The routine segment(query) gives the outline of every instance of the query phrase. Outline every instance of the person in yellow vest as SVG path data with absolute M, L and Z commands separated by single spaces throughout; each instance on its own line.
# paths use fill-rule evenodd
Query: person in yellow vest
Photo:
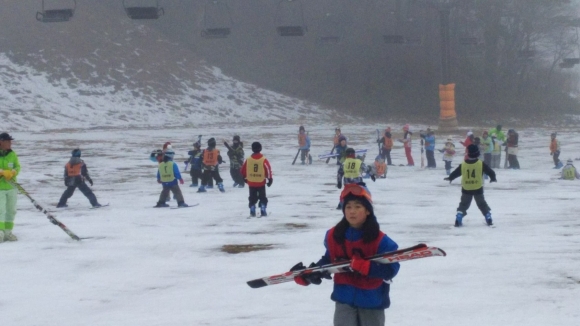
M 64 172 L 64 183 L 67 188 L 62 195 L 57 205 L 58 208 L 67 207 L 67 201 L 73 194 L 77 187 L 90 202 L 93 207 L 102 207 L 98 202 L 96 197 L 90 188 L 86 185 L 85 181 L 88 181 L 91 186 L 93 186 L 93 182 L 88 173 L 88 169 L 81 157 L 81 150 L 77 148 L 72 151 L 70 161 L 65 165 Z
M 7 241 L 17 241 L 17 237 L 12 232 L 14 226 L 14 222 L 17 211 L 17 196 L 18 192 L 10 182 L 17 182 L 16 177 L 20 172 L 21 168 L 17 154 L 11 148 L 13 138 L 6 132 L 0 134 L 0 243 Z
M 156 208 L 163 207 L 170 207 L 165 201 L 171 191 L 174 197 L 177 201 L 178 207 L 189 207 L 184 201 L 184 198 L 178 184 L 184 184 L 184 181 L 180 173 L 178 165 L 173 161 L 175 153 L 172 148 L 167 148 L 164 153 L 163 161 L 159 165 L 157 175 L 157 182 L 161 184 L 163 188 L 156 206 Z
M 484 216 L 486 222 L 489 226 L 493 225 L 491 213 L 491 210 L 485 200 L 484 196 L 483 181 L 483 173 L 487 174 L 490 178 L 490 182 L 497 182 L 495 172 L 487 165 L 482 161 L 478 159 L 480 155 L 479 149 L 476 145 L 472 144 L 467 147 L 468 157 L 447 177 L 443 179 L 451 183 L 456 178 L 462 176 L 462 196 L 457 211 L 455 222 L 455 227 L 461 227 L 463 217 L 467 215 L 467 211 L 474 197 L 478 207 Z
M 363 176 L 368 171 L 373 182 L 376 180 L 376 176 L 372 170 L 369 173 L 369 170 L 364 163 L 362 159 L 356 157 L 355 149 L 351 148 L 347 148 L 345 152 L 346 156 L 344 161 L 339 168 L 337 174 L 337 188 L 341 190 L 344 180 L 344 185 L 351 184 L 364 183 Z M 340 202 L 336 208 L 337 209 L 342 209 L 344 203 Z
M 266 211 L 268 200 L 266 194 L 266 184 L 269 188 L 273 182 L 272 170 L 268 160 L 261 154 L 262 147 L 259 142 L 254 142 L 252 145 L 252 150 L 253 154 L 248 158 L 244 162 L 241 169 L 242 176 L 249 187 L 249 200 L 250 216 L 255 217 L 256 215 L 256 209 L 255 205 L 259 201 L 260 210 L 261 216 L 267 216 L 267 211 Z
M 219 173 L 219 164 L 225 163 L 222 158 L 220 154 L 219 150 L 216 149 L 216 142 L 215 138 L 210 138 L 207 143 L 208 147 L 204 149 L 201 155 L 202 157 L 202 167 L 203 171 L 202 180 L 201 186 L 199 187 L 197 192 L 207 192 L 206 187 L 210 181 L 210 180 L 214 179 L 218 188 L 220 192 L 225 192 L 223 184 L 223 180 Z
M 580 174 L 574 166 L 573 163 L 572 159 L 568 159 L 566 164 L 563 168 L 561 172 L 561 179 L 567 180 L 571 180 L 580 179 Z
M 550 153 L 552 155 L 555 167 L 554 168 L 554 169 L 558 169 L 563 167 L 563 166 L 562 162 L 558 159 L 561 153 L 561 146 L 560 142 L 557 138 L 557 132 L 556 134 L 555 132 L 551 134 Z

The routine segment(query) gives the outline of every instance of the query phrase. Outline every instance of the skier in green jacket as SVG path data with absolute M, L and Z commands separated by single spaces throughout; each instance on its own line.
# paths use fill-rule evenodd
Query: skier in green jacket
M 10 180 L 16 182 L 16 177 L 19 173 L 21 168 L 17 155 L 11 148 L 13 138 L 7 133 L 1 133 L 0 136 L 0 243 L 7 241 L 17 241 L 17 237 L 12 232 L 14 226 L 14 222 L 16 214 L 17 196 L 17 190 L 10 184 Z

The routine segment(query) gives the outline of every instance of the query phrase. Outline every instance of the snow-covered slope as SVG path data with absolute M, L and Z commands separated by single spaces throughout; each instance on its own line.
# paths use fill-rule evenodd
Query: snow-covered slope
M 40 72 L 29 66 L 23 66 L 13 63 L 4 54 L 0 54 L 0 115 L 4 117 L 0 122 L 0 129 L 13 131 L 18 130 L 72 129 L 114 127 L 122 128 L 151 126 L 156 127 L 169 126 L 200 125 L 229 122 L 243 123 L 252 121 L 309 120 L 329 119 L 335 115 L 334 111 L 322 109 L 317 105 L 259 88 L 253 85 L 238 81 L 222 74 L 218 68 L 200 66 L 199 70 L 194 72 L 194 79 L 182 79 L 173 75 L 174 82 L 181 86 L 170 93 L 163 89 L 116 87 L 114 82 L 103 81 L 92 85 L 73 77 L 54 79 L 49 73 Z M 122 74 L 128 72 L 118 71 Z

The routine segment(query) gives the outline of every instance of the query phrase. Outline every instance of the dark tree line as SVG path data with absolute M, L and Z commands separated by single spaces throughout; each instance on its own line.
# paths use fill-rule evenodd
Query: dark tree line
M 165 6 L 168 15 L 158 25 L 169 36 L 188 44 L 211 63 L 223 68 L 225 72 L 272 89 L 348 110 L 384 117 L 419 115 L 426 119 L 436 119 L 438 115 L 438 85 L 441 81 L 441 41 L 438 1 L 422 0 L 332 0 L 302 1 L 304 18 L 283 16 L 285 23 L 305 24 L 308 29 L 304 37 L 282 38 L 275 33 L 275 26 L 281 24 L 279 0 L 226 1 L 233 21 L 232 33 L 228 39 L 206 40 L 196 34 L 208 21 L 217 20 L 214 15 L 205 17 L 205 1 L 176 0 Z M 579 21 L 575 14 L 578 6 L 573 2 L 561 0 L 451 0 L 450 29 L 450 79 L 457 83 L 457 109 L 460 120 L 550 115 L 556 112 L 567 112 L 577 109 L 578 104 L 573 95 L 577 92 L 576 65 L 569 66 L 572 58 L 580 58 L 577 31 Z M 319 40 L 329 36 L 340 36 L 340 42 L 325 44 Z M 396 43 L 397 35 L 405 41 Z

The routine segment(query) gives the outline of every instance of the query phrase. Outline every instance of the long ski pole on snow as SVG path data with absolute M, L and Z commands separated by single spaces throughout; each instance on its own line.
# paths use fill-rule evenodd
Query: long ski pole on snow
M 294 165 L 301 150 L 299 148 L 296 154 L 292 163 L 292 165 Z
M 336 146 L 332 146 L 334 147 L 332 148 L 330 154 L 333 154 L 335 149 L 336 149 Z M 326 161 L 326 162 L 328 165 L 330 158 L 331 160 L 331 156 L 329 156 Z
M 36 208 L 44 214 L 45 214 L 51 223 L 59 227 L 73 239 L 77 241 L 82 240 L 77 235 L 70 230 L 53 215 L 43 207 L 35 200 L 31 197 L 29 193 L 18 183 L 14 181 L 8 181 L 8 183 L 15 187 L 19 192 L 27 197 L 31 201 L 35 208 Z
M 380 156 L 381 155 L 382 157 L 381 152 L 380 136 L 380 132 L 379 129 L 376 129 L 377 137 L 378 151 Z

